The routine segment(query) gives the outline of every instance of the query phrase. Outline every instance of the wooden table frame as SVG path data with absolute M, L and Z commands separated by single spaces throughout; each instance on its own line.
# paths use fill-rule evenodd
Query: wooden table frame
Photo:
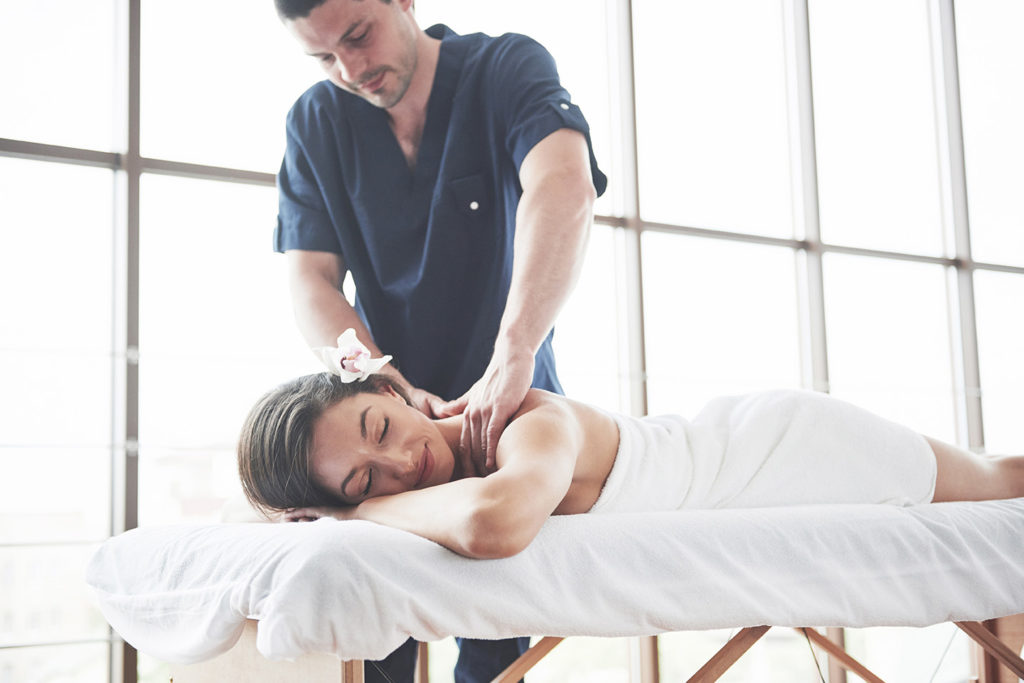
M 341 661 L 331 655 L 307 655 L 294 662 L 272 662 L 259 655 L 255 648 L 256 622 L 250 621 L 238 643 L 232 650 L 212 660 L 200 664 L 176 668 L 171 678 L 171 683 L 210 683 L 226 680 L 245 680 L 251 683 L 282 683 L 289 681 L 308 683 L 364 683 L 363 661 Z M 1024 614 L 986 622 L 956 622 L 958 626 L 980 646 L 979 683 L 1015 683 L 1018 677 L 1024 678 L 1024 661 L 1017 653 L 1024 642 Z M 717 680 L 770 629 L 770 625 L 742 628 L 689 679 L 689 683 L 710 683 Z M 797 628 L 810 642 L 825 653 L 833 666 L 855 674 L 868 683 L 884 683 L 884 681 L 847 653 L 843 647 L 813 628 Z M 546 637 L 540 640 L 496 678 L 492 683 L 514 683 L 561 642 L 564 638 Z M 428 679 L 426 645 L 420 644 L 416 679 L 418 683 L 426 683 Z

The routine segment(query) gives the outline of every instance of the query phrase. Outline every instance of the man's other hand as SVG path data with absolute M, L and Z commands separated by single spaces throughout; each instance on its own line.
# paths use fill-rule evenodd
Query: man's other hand
M 467 476 L 477 475 L 484 476 L 496 470 L 496 454 L 498 441 L 509 420 L 520 407 L 532 383 L 534 372 L 534 357 L 528 353 L 500 353 L 496 351 L 483 376 L 462 396 L 443 405 L 439 416 L 447 416 L 465 413 L 458 457 Z

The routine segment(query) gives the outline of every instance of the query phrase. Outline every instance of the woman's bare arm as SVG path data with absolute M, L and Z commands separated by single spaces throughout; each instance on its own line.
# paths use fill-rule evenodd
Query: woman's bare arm
M 349 508 L 303 508 L 288 513 L 288 519 L 314 518 L 329 515 L 344 519 L 362 519 L 405 530 L 432 540 L 462 555 L 477 558 L 509 557 L 523 550 L 533 539 L 569 490 L 577 457 L 582 445 L 581 429 L 572 411 L 558 403 L 545 403 L 513 421 L 504 432 L 498 447 L 499 470 L 487 477 L 463 479 L 429 488 L 372 498 Z

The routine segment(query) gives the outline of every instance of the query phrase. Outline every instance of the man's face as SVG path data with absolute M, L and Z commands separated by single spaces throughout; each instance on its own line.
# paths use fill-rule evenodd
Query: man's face
M 411 17 L 411 0 L 394 0 L 389 5 L 375 0 L 326 0 L 306 17 L 285 22 L 288 29 L 309 55 L 319 60 L 328 77 L 334 84 L 365 99 L 373 105 L 387 109 L 398 103 L 406 93 L 417 65 L 416 47 L 418 31 Z

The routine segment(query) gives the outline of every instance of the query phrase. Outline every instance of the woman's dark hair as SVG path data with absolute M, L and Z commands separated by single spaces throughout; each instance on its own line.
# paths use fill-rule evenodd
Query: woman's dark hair
M 244 422 L 238 444 L 238 469 L 244 493 L 252 505 L 265 513 L 288 508 L 339 504 L 337 497 L 325 491 L 315 483 L 310 475 L 309 459 L 314 424 L 324 411 L 344 399 L 363 393 L 385 393 L 389 387 L 411 405 L 409 398 L 399 384 L 384 375 L 371 375 L 364 380 L 345 383 L 338 376 L 326 372 L 299 377 L 275 388 L 257 401 Z
M 323 4 L 327 0 L 275 0 L 275 7 L 279 16 L 282 21 L 289 21 L 294 19 L 307 17 L 313 9 Z M 391 0 L 380 0 L 386 4 L 390 4 Z

